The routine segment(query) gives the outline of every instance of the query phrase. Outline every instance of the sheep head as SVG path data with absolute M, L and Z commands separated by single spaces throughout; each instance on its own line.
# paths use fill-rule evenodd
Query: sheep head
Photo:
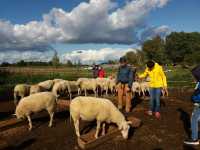
M 123 121 L 119 127 L 119 130 L 121 130 L 121 133 L 124 139 L 128 139 L 128 135 L 130 127 L 130 123 L 131 124 L 133 123 L 130 121 L 124 121 L 124 123 Z

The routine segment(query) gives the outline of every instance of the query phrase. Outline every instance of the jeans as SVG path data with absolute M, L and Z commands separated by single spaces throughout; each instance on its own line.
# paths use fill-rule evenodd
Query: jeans
M 161 88 L 150 88 L 150 110 L 153 112 L 160 112 L 160 100 L 161 92 Z
M 195 107 L 193 111 L 191 119 L 191 123 L 192 137 L 193 140 L 197 140 L 198 138 L 198 122 L 200 119 L 200 107 Z

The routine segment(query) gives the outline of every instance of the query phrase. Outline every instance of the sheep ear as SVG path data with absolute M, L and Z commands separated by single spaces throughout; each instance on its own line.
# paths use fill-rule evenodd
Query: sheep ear
M 127 121 L 127 124 L 132 125 L 132 121 Z

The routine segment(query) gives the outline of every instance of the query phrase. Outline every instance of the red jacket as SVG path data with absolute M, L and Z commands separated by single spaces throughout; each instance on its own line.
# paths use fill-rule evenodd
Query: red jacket
M 105 76 L 105 71 L 102 69 L 100 69 L 98 73 L 98 77 L 100 78 L 104 78 Z

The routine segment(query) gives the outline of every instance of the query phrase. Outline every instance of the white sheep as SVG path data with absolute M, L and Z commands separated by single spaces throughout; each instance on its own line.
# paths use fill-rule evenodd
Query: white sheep
M 110 79 L 109 82 L 109 89 L 111 92 L 111 94 L 114 94 L 116 91 L 116 80 L 114 79 Z
M 64 94 L 68 93 L 70 97 L 71 100 L 71 93 L 68 81 L 64 80 L 65 81 L 62 81 L 55 83 L 52 89 L 52 91 L 54 94 L 55 95 L 58 97 L 62 94 Z
M 54 84 L 61 81 L 64 81 L 64 79 L 53 79 Z
M 82 94 L 81 93 L 81 85 L 83 81 L 88 80 L 88 78 L 79 78 L 77 79 L 78 91 L 78 95 Z
M 54 81 L 52 80 L 48 80 L 44 81 L 37 84 L 48 91 L 52 91 L 51 90 L 54 84 Z
M 145 92 L 149 92 L 149 82 L 141 82 L 140 84 L 140 88 L 143 95 L 144 96 L 145 96 Z
M 37 84 L 34 85 L 31 85 L 30 90 L 30 95 L 37 93 L 46 91 L 47 90 Z
M 33 129 L 32 128 L 31 113 L 34 113 L 39 112 L 46 109 L 48 112 L 50 116 L 49 127 L 53 126 L 52 125 L 54 113 L 56 107 L 56 103 L 57 99 L 55 95 L 53 93 L 49 92 L 40 92 L 42 93 L 38 93 L 22 98 L 16 108 L 15 114 L 16 114 L 17 119 L 22 119 L 27 118 L 29 122 L 29 130 Z
M 101 123 L 103 123 L 103 132 L 101 133 L 105 134 L 105 122 L 108 123 L 115 123 L 121 131 L 123 138 L 127 139 L 128 137 L 128 133 L 130 126 L 128 125 L 132 123 L 130 121 L 126 121 L 124 116 L 123 115 L 115 106 L 111 101 L 107 99 L 91 97 L 86 97 L 80 96 L 73 99 L 70 105 L 70 114 L 74 122 L 74 124 L 77 136 L 80 137 L 79 126 L 79 121 L 80 117 L 82 120 L 88 121 L 97 120 L 97 127 L 95 135 L 95 138 L 98 138 L 99 131 L 100 129 Z
M 96 92 L 97 88 L 97 83 L 96 79 L 85 79 L 80 82 L 80 84 L 77 80 L 77 84 L 79 85 L 79 94 L 81 94 L 81 93 L 84 89 L 85 95 L 86 97 L 87 95 L 87 90 L 92 90 L 94 93 L 96 98 L 97 94 L 97 90 Z
M 132 83 L 132 91 L 133 95 L 136 93 L 138 93 L 140 97 L 141 92 L 141 88 L 140 83 L 135 81 L 135 82 Z
M 109 78 L 96 78 L 96 82 L 98 87 L 100 87 L 101 93 L 102 96 L 104 90 L 106 93 L 107 96 L 108 94 L 108 92 L 110 80 Z
M 77 82 L 78 81 L 68 81 L 70 89 L 70 92 L 77 92 L 78 94 L 78 90 L 79 88 Z
M 14 89 L 14 102 L 16 106 L 18 102 L 18 101 L 23 98 L 24 97 L 29 95 L 30 91 L 30 85 L 26 84 L 19 84 L 15 86 Z M 20 99 L 19 98 L 20 96 Z

